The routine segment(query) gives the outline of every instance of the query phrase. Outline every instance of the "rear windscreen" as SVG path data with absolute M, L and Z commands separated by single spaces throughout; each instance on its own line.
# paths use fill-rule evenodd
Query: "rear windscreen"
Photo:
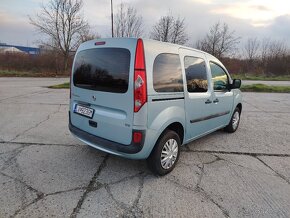
M 128 49 L 118 48 L 99 48 L 95 49 L 92 49 L 80 51 L 77 55 L 75 59 L 74 67 L 73 72 L 73 80 L 74 86 L 81 88 L 100 91 L 108 92 L 121 93 L 125 93 L 128 89 L 129 72 L 130 64 L 130 52 Z

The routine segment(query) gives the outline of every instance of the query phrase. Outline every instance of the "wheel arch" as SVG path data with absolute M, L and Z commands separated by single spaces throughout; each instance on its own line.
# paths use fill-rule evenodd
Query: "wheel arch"
M 177 133 L 180 139 L 182 146 L 183 140 L 184 142 L 185 129 L 183 124 L 179 121 L 172 121 L 168 123 L 161 128 L 156 135 L 156 137 L 153 143 L 152 143 L 153 145 L 150 152 L 151 153 L 154 148 L 155 147 L 157 142 L 164 134 L 167 130 L 171 130 Z
M 183 125 L 179 122 L 175 122 L 173 123 L 172 123 L 164 129 L 160 136 L 159 137 L 167 130 L 171 130 L 177 133 L 180 139 L 181 144 L 183 144 L 184 138 L 184 129 Z
M 242 111 L 242 103 L 239 103 L 236 105 L 237 109 L 238 107 L 241 113 Z

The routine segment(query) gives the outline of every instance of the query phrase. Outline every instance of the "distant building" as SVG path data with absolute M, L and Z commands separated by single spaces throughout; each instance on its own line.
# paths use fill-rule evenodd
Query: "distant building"
M 40 53 L 40 49 L 38 48 L 33 47 L 19 46 L 15 45 L 11 45 L 4 43 L 0 43 L 0 53 L 12 52 L 17 53 L 24 53 L 28 54 L 35 55 Z

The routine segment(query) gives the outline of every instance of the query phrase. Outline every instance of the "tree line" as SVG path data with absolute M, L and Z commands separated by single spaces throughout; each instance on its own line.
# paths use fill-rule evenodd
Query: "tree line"
M 282 41 L 276 41 L 269 38 L 260 39 L 256 38 L 248 38 L 242 51 L 242 58 L 234 58 L 237 53 L 241 39 L 234 30 L 231 30 L 228 24 L 219 22 L 210 27 L 208 32 L 194 43 L 190 43 L 187 31 L 186 19 L 180 16 L 176 17 L 169 12 L 159 18 L 147 34 L 144 28 L 143 18 L 133 6 L 121 2 L 114 16 L 114 37 L 146 37 L 156 40 L 190 46 L 209 53 L 225 62 L 227 66 L 232 73 L 244 73 L 272 75 L 290 74 L 290 54 L 287 45 Z M 84 18 L 82 12 L 83 0 L 50 0 L 47 4 L 42 6 L 40 12 L 29 17 L 29 21 L 38 31 L 46 36 L 46 40 L 40 42 L 44 51 L 48 51 L 45 55 L 50 54 L 54 63 L 49 66 L 54 66 L 56 73 L 61 72 L 67 72 L 71 65 L 71 61 L 75 51 L 80 43 L 92 39 L 102 37 L 93 30 Z

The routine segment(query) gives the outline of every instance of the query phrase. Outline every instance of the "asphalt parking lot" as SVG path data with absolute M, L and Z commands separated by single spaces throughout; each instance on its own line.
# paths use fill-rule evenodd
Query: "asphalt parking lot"
M 210 135 L 184 146 L 178 165 L 172 173 L 163 177 L 156 177 L 147 170 L 145 161 L 127 160 L 92 149 L 72 137 L 67 128 L 68 119 L 67 115 L 69 91 L 48 89 L 44 86 L 60 83 L 68 79 L 22 78 L 0 78 L 0 217 L 43 217 L 47 216 L 66 217 L 290 217 L 290 94 L 244 93 L 243 111 L 240 126 L 237 132 L 233 134 L 218 131 Z

